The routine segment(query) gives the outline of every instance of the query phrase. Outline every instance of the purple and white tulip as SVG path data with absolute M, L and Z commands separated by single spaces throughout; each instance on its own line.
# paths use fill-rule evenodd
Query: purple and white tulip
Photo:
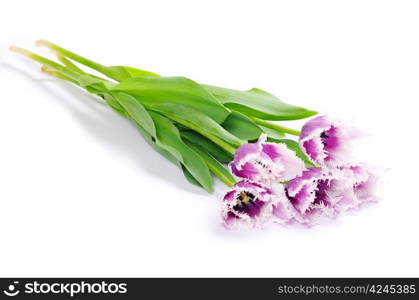
M 372 202 L 376 202 L 378 199 L 375 192 L 377 187 L 378 181 L 378 177 L 375 172 L 370 169 L 372 168 L 360 164 L 356 164 L 358 165 L 354 165 L 343 167 L 341 169 L 343 173 L 343 178 L 340 180 L 347 180 L 352 185 L 354 193 L 358 201 L 356 208 L 365 203 Z
M 272 206 L 272 221 L 276 223 L 283 224 L 289 224 L 295 222 L 305 223 L 301 213 L 298 211 L 288 198 L 285 191 L 283 184 L 278 184 L 274 189 L 276 197 Z
M 319 205 L 326 201 L 327 201 L 327 191 L 329 183 L 330 178 L 326 175 L 323 169 L 317 168 L 309 168 L 304 171 L 302 175 L 293 179 L 286 185 L 285 190 L 286 195 L 296 209 L 303 215 L 315 205 Z
M 254 143 L 248 143 L 240 147 L 236 152 L 234 156 L 234 160 L 229 164 L 230 169 L 236 176 L 258 182 L 269 184 L 276 182 L 287 181 L 301 174 L 305 167 L 303 161 L 296 156 L 294 151 L 288 149 L 286 144 L 266 142 L 266 135 L 262 135 L 258 142 Z
M 358 137 L 359 133 L 354 129 L 344 125 L 343 123 L 325 116 L 320 116 L 310 120 L 303 126 L 299 140 L 300 146 L 303 152 L 316 164 L 320 166 L 335 166 L 347 163 L 349 161 L 350 143 L 354 138 Z
M 237 183 L 226 194 L 223 201 L 222 216 L 223 222 L 226 227 L 232 227 L 240 223 L 246 223 L 255 226 L 259 225 L 269 220 L 272 214 L 272 203 L 275 198 L 275 194 L 268 186 L 245 180 Z
M 264 185 L 245 180 L 235 184 L 230 191 L 226 193 L 223 202 L 222 217 L 224 225 L 228 228 L 234 227 L 240 223 L 251 225 L 256 227 L 271 221 L 282 224 L 292 223 L 295 220 L 302 222 L 300 214 L 285 195 L 284 189 L 282 184 L 274 184 L 272 188 Z
M 374 195 L 376 181 L 376 177 L 367 167 L 360 165 L 335 168 L 331 171 L 330 169 L 310 168 L 304 171 L 302 175 L 290 181 L 285 188 L 286 194 L 288 198 L 301 215 L 302 223 L 310 224 L 315 223 L 316 219 L 321 216 L 333 217 L 342 212 L 352 209 L 356 209 L 365 203 L 377 200 Z

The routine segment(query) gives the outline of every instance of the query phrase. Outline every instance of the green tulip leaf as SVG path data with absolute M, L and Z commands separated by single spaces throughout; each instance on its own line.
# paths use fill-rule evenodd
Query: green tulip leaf
M 184 165 L 181 165 L 181 168 L 185 178 L 189 181 L 188 182 L 196 186 L 203 188 L 203 187 L 193 176 L 186 168 Z
M 228 169 L 224 166 L 212 156 L 205 151 L 202 147 L 190 142 L 186 141 L 186 144 L 196 152 L 196 153 L 200 155 L 207 164 L 209 169 L 213 173 L 223 182 L 228 186 L 233 186 L 236 181 L 235 179 Z
M 138 123 L 143 129 L 153 137 L 157 136 L 156 135 L 156 131 L 154 123 L 152 119 L 147 111 L 141 103 L 134 97 L 124 93 L 112 93 L 112 95 L 116 100 L 124 109 L 132 119 Z
M 241 139 L 248 141 L 258 139 L 260 135 L 263 131 L 261 129 L 256 123 L 246 116 L 238 112 L 232 112 L 222 124 L 223 127 L 229 132 Z
M 232 134 L 215 121 L 205 114 L 192 108 L 188 106 L 182 105 L 178 105 L 171 103 L 161 103 L 159 104 L 154 104 L 150 105 L 151 109 L 161 113 L 187 127 L 199 132 L 205 136 L 215 136 L 221 139 L 225 142 L 238 147 L 245 142 Z
M 179 152 L 172 148 L 171 150 L 172 152 L 167 151 L 166 149 L 162 147 L 157 144 L 155 138 L 154 138 L 140 126 L 137 123 L 137 128 L 149 145 L 153 147 L 157 152 L 173 163 L 179 167 L 182 167 L 181 162 L 180 164 L 179 159 L 183 159 L 182 158 Z M 175 155 L 171 154 L 174 153 Z
M 203 112 L 218 123 L 222 123 L 230 113 L 230 110 L 226 108 L 215 98 L 197 83 L 189 79 L 182 77 L 143 77 L 139 78 L 130 78 L 123 81 L 116 85 L 112 90 L 126 93 L 135 96 L 146 108 L 154 105 L 170 103 L 178 105 L 183 105 L 191 107 L 198 111 Z
M 283 102 L 268 92 L 256 88 L 246 91 L 241 91 L 230 89 L 207 85 L 202 85 L 205 89 L 217 98 L 219 101 L 232 110 L 240 112 L 250 117 L 255 117 L 266 120 L 294 120 L 306 118 L 315 115 L 316 112 L 288 104 Z
M 199 145 L 203 148 L 216 159 L 222 163 L 228 163 L 233 160 L 233 155 L 223 149 L 214 143 L 203 136 L 191 130 L 185 130 L 181 131 L 181 138 L 197 145 Z
M 156 143 L 169 152 L 180 161 L 180 162 L 200 184 L 206 190 L 211 194 L 213 190 L 213 179 L 206 163 L 198 154 L 184 143 L 181 138 L 178 130 L 175 125 L 172 124 L 169 119 L 155 112 L 149 112 L 154 122 L 156 129 Z
M 286 134 L 277 130 L 260 125 L 259 124 L 260 129 L 270 137 L 272 138 L 279 139 L 283 138 L 285 135 Z
M 105 94 L 103 98 L 108 105 L 115 111 L 124 117 L 129 118 L 131 118 L 130 117 L 123 107 L 120 104 L 113 96 L 109 94 Z
M 128 66 L 109 66 L 107 67 L 102 67 L 102 68 L 101 72 L 107 76 L 117 81 L 122 81 L 130 78 L 145 77 L 159 77 L 159 75 L 155 73 Z

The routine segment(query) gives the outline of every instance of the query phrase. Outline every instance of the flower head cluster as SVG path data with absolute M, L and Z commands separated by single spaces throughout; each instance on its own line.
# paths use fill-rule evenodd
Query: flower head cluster
M 377 178 L 366 165 L 351 163 L 350 158 L 350 142 L 356 135 L 356 131 L 345 126 L 342 123 L 321 115 L 311 120 L 304 125 L 299 139 L 300 148 L 315 165 L 315 167 L 306 167 L 302 160 L 296 156 L 295 152 L 287 148 L 285 144 L 267 142 L 265 136 L 261 137 L 258 142 L 245 144 L 236 151 L 234 159 L 229 165 L 231 171 L 243 180 L 234 185 L 224 198 L 222 215 L 224 224 L 229 227 L 241 222 L 253 225 L 259 225 L 269 221 L 284 223 L 296 222 L 308 225 L 314 224 L 319 217 L 333 217 L 342 212 L 352 209 L 357 209 L 365 203 L 377 200 L 374 194 Z
M 287 148 L 285 144 L 266 142 L 266 135 L 262 135 L 257 143 L 249 143 L 242 146 L 237 150 L 234 156 L 234 160 L 229 165 L 232 173 L 239 177 L 262 183 L 269 184 L 273 182 L 278 182 L 287 181 L 302 173 L 305 167 L 301 159 L 295 156 L 295 152 Z

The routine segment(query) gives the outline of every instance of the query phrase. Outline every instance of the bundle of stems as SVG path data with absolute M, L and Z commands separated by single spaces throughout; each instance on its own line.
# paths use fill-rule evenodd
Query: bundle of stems
M 72 83 L 104 100 L 113 110 L 132 121 L 144 137 L 156 150 L 181 168 L 185 176 L 190 182 L 203 188 L 209 192 L 213 192 L 213 182 L 212 173 L 228 186 L 234 185 L 235 179 L 224 165 L 232 160 L 236 150 L 245 143 L 256 141 L 261 134 L 266 134 L 271 142 L 284 143 L 292 150 L 308 165 L 312 164 L 302 152 L 296 141 L 284 137 L 288 135 L 299 136 L 300 132 L 271 121 L 294 120 L 307 118 L 317 113 L 311 110 L 285 103 L 267 92 L 256 88 L 246 91 L 241 91 L 202 84 L 184 77 L 164 77 L 155 73 L 128 66 L 106 66 L 86 58 L 50 42 L 41 39 L 35 44 L 51 49 L 55 54 L 58 62 L 49 59 L 22 48 L 12 46 L 11 50 L 23 55 L 41 64 L 44 72 Z M 100 73 L 101 76 L 94 75 L 83 70 L 80 65 Z

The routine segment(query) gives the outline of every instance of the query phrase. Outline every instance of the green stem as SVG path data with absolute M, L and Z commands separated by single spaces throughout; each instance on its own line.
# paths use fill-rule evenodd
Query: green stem
M 232 187 L 236 182 L 231 180 L 231 179 L 226 176 L 215 167 L 211 164 L 207 164 L 210 171 L 226 185 L 229 187 Z
M 300 131 L 286 127 L 273 123 L 257 118 L 253 117 L 252 118 L 256 123 L 265 127 L 273 129 L 281 132 L 286 133 L 297 136 L 298 136 L 302 133 Z
M 42 72 L 43 72 L 49 75 L 63 80 L 68 81 L 76 85 L 80 86 L 79 82 L 70 78 L 65 75 L 44 65 L 43 64 L 41 68 Z
M 90 77 L 98 79 L 102 81 L 107 81 L 107 80 L 101 77 L 86 72 L 81 69 L 71 61 L 61 54 L 57 53 L 57 59 L 67 67 L 72 70 L 77 72 L 81 74 L 90 76 Z
M 86 73 L 82 70 L 72 62 L 66 58 L 66 57 L 61 54 L 57 53 L 56 56 L 59 61 L 63 64 L 70 69 L 79 73 L 83 74 Z
M 99 81 L 99 80 L 92 77 L 86 74 L 81 74 L 69 68 L 32 52 L 22 48 L 14 46 L 10 46 L 10 50 L 25 56 L 46 66 L 77 82 L 82 86 L 86 86 Z
M 106 74 L 107 67 L 101 64 L 88 59 L 68 50 L 50 42 L 45 40 L 39 40 L 35 42 L 37 46 L 44 46 L 55 51 L 64 56 L 69 58 L 90 68 L 99 72 Z
M 64 66 L 46 58 L 38 55 L 28 50 L 18 47 L 14 46 L 10 46 L 10 50 L 25 56 L 44 65 L 69 77 L 72 79 L 76 80 L 80 79 L 80 75 L 76 72 L 71 70 Z

